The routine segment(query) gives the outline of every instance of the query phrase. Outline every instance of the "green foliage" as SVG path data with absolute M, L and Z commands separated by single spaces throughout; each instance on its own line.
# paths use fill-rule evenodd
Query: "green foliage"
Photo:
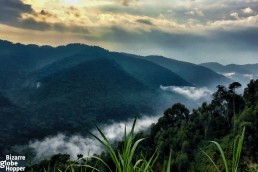
M 148 61 L 139 56 L 112 52 L 99 47 L 79 44 L 72 44 L 57 47 L 30 45 L 15 44 L 7 41 L 0 40 L 0 92 L 6 93 L 12 104 L 17 105 L 17 108 L 5 108 L 3 113 L 0 108 L 1 125 L 0 135 L 6 139 L 0 139 L 0 156 L 4 156 L 4 151 L 10 152 L 9 146 L 12 142 L 18 145 L 27 144 L 30 140 L 39 139 L 62 132 L 69 134 L 79 133 L 85 135 L 87 131 L 94 127 L 94 123 L 103 123 L 109 120 L 120 121 L 139 113 L 150 114 L 157 110 L 158 111 L 164 108 L 168 102 L 164 103 L 164 97 L 170 100 L 175 95 L 158 90 L 161 85 L 167 85 L 188 86 L 192 85 L 177 74 L 169 70 L 154 63 Z M 0 95 L 0 107 L 3 102 Z M 22 120 L 22 124 L 17 124 Z
M 214 167 L 208 164 L 208 159 L 203 157 L 203 155 L 199 150 L 204 148 L 217 165 L 219 169 L 223 168 L 224 164 L 222 159 L 219 159 L 221 153 L 205 142 L 212 139 L 221 142 L 221 147 L 225 152 L 225 157 L 233 157 L 234 142 L 235 132 L 241 130 L 245 125 L 246 129 L 246 140 L 243 149 L 244 151 L 243 156 L 247 155 L 251 158 L 251 162 L 256 162 L 255 158 L 252 158 L 258 151 L 254 138 L 258 138 L 257 133 L 257 112 L 255 108 L 248 110 L 247 106 L 241 95 L 236 94 L 235 89 L 240 86 L 238 83 L 232 83 L 229 87 L 229 89 L 223 86 L 218 86 L 218 90 L 213 95 L 213 99 L 211 103 L 203 103 L 202 106 L 197 109 L 193 110 L 191 114 L 184 105 L 178 103 L 173 105 L 164 112 L 164 116 L 159 119 L 158 124 L 152 125 L 150 135 L 143 136 L 147 138 L 143 141 L 143 146 L 140 146 L 142 150 L 147 150 L 153 153 L 155 151 L 154 147 L 158 147 L 160 151 L 159 163 L 169 156 L 168 152 L 172 149 L 171 166 L 173 171 L 214 171 Z M 236 161 L 228 158 L 227 163 L 236 165 Z M 244 164 L 242 161 L 239 168 L 243 169 Z M 253 156 L 249 156 L 252 152 Z M 245 117 L 241 114 L 244 113 Z
M 101 170 L 97 168 L 97 163 L 102 163 L 106 167 L 107 171 L 126 172 L 153 172 L 156 161 L 158 157 L 158 153 L 156 152 L 148 159 L 143 154 L 139 158 L 135 153 L 138 146 L 144 139 L 139 139 L 134 142 L 134 128 L 136 123 L 136 119 L 133 124 L 132 129 L 127 136 L 126 127 L 125 128 L 122 152 L 119 151 L 113 148 L 110 142 L 106 137 L 102 131 L 97 127 L 97 128 L 101 135 L 102 139 L 91 133 L 91 135 L 97 139 L 106 149 L 112 160 L 115 165 L 115 169 L 113 171 L 104 160 L 99 157 L 94 156 L 82 157 L 79 154 L 80 159 L 74 162 L 69 160 L 70 159 L 69 155 L 63 154 L 59 154 L 52 156 L 47 166 L 47 171 L 44 166 L 40 166 L 45 163 L 45 161 L 40 164 L 30 168 L 30 172 L 33 172 L 35 168 L 39 171 L 42 171 L 43 168 L 45 172 L 50 172 L 54 171 L 65 172 L 71 172 L 82 171 L 80 172 L 91 170 L 89 171 L 96 172 L 94 171 L 100 172 Z M 164 161 L 162 172 L 170 172 L 171 158 L 171 153 L 168 160 L 169 161 Z M 91 165 L 95 163 L 88 164 L 87 160 L 85 163 L 86 164 L 78 163 L 79 160 L 84 160 L 89 158 L 97 160 L 95 165 Z
M 242 150 L 244 137 L 245 133 L 245 128 L 244 128 L 241 135 L 240 134 L 240 138 L 237 138 L 234 142 L 233 153 L 232 164 L 228 164 L 228 162 L 225 156 L 225 154 L 221 146 L 218 142 L 214 141 L 211 141 L 209 142 L 215 144 L 220 153 L 222 159 L 224 164 L 224 170 L 221 171 L 223 171 L 230 172 L 228 171 L 237 172 L 240 158 Z M 217 171 L 220 172 L 219 168 L 213 160 L 208 154 L 203 151 L 203 153 L 207 156 L 214 166 Z
M 145 170 L 154 170 L 159 172 L 163 170 L 176 172 L 187 171 L 208 171 L 213 172 L 221 170 L 232 171 L 247 169 L 249 165 L 240 160 L 242 149 L 243 148 L 242 156 L 248 162 L 256 163 L 256 157 L 258 150 L 256 145 L 258 137 L 258 122 L 257 118 L 258 112 L 258 102 L 254 103 L 256 106 L 244 103 L 241 95 L 237 95 L 234 89 L 240 85 L 234 82 L 228 89 L 223 86 L 218 86 L 218 90 L 214 93 L 214 97 L 211 103 L 203 103 L 201 107 L 190 112 L 184 105 L 177 103 L 166 110 L 164 114 L 155 125 L 152 125 L 149 134 L 140 133 L 135 136 L 133 134 L 134 126 L 127 136 L 125 129 L 124 140 L 119 145 L 117 149 L 114 148 L 98 127 L 98 129 L 103 139 L 96 138 L 101 142 L 108 152 L 108 154 L 103 154 L 98 158 L 110 166 L 101 165 L 100 160 L 93 160 L 87 164 L 105 171 L 122 171 Z M 243 127 L 247 128 L 241 132 L 243 133 L 235 139 L 235 132 L 242 130 Z M 200 149 L 205 150 L 206 157 Z M 215 140 L 210 143 L 206 141 L 211 140 Z M 146 152 L 145 156 L 141 152 Z M 243 141 L 245 133 L 245 142 Z M 212 163 L 208 163 L 211 159 Z
M 247 87 L 246 89 L 245 87 L 244 95 L 243 95 L 245 99 L 246 103 L 247 101 L 248 106 L 253 106 L 253 105 L 255 106 L 258 100 L 258 80 L 251 80 Z
M 143 156 L 139 159 L 134 162 L 133 161 L 133 157 L 134 159 L 136 149 L 140 143 L 144 140 L 143 138 L 138 140 L 133 143 L 134 135 L 134 129 L 136 121 L 136 119 L 133 124 L 132 128 L 130 132 L 127 137 L 126 128 L 125 126 L 125 128 L 123 144 L 122 153 L 118 152 L 116 153 L 108 139 L 105 136 L 101 130 L 97 127 L 97 128 L 101 135 L 104 140 L 103 141 L 99 138 L 93 134 L 92 135 L 98 140 L 99 140 L 106 149 L 111 157 L 112 160 L 115 165 L 115 171 L 120 172 L 135 172 L 139 171 L 147 172 L 151 172 L 158 156 L 156 152 L 152 155 L 150 159 L 148 160 Z

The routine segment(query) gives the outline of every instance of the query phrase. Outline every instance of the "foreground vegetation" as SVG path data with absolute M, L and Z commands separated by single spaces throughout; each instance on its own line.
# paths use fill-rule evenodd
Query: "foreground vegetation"
M 201 107 L 190 112 L 184 105 L 178 103 L 167 109 L 157 123 L 151 126 L 149 132 L 139 133 L 133 137 L 133 128 L 129 134 L 124 136 L 124 140 L 115 147 L 102 135 L 103 139 L 97 138 L 104 146 L 108 152 L 94 157 L 90 160 L 82 155 L 78 155 L 79 160 L 75 162 L 69 160 L 69 155 L 55 155 L 49 160 L 43 161 L 36 165 L 32 166 L 35 171 L 44 171 L 43 167 L 62 171 L 85 171 L 91 167 L 91 171 L 127 171 L 153 171 L 158 172 L 166 170 L 175 172 L 186 171 L 208 171 L 212 172 L 225 171 L 236 171 L 257 171 L 258 139 L 258 80 L 252 80 L 244 91 L 243 95 L 237 94 L 236 89 L 242 86 L 238 83 L 231 83 L 228 88 L 221 85 L 217 87 L 217 91 L 213 94 L 213 99 L 210 104 L 204 102 Z
M 52 171 L 67 172 L 73 172 L 78 171 L 83 172 L 89 171 L 93 172 L 95 171 L 99 172 L 104 170 L 104 171 L 108 171 L 113 172 L 111 171 L 122 172 L 154 172 L 154 166 L 158 157 L 158 153 L 156 151 L 148 161 L 145 156 L 141 155 L 139 159 L 134 160 L 135 152 L 140 142 L 144 141 L 144 138 L 136 140 L 137 141 L 133 142 L 133 137 L 136 120 L 135 120 L 132 128 L 130 132 L 127 137 L 126 131 L 126 127 L 125 130 L 123 144 L 122 152 L 116 152 L 109 141 L 100 129 L 98 127 L 98 131 L 99 131 L 104 140 L 103 142 L 100 138 L 92 134 L 97 140 L 99 140 L 106 149 L 112 160 L 115 166 L 113 171 L 107 163 L 100 158 L 95 156 L 82 157 L 78 157 L 79 160 L 69 164 L 61 166 L 61 168 L 64 168 L 64 171 L 60 170 L 60 166 L 58 167 L 54 166 Z M 209 141 L 216 145 L 220 153 L 225 166 L 223 171 L 229 172 L 230 166 L 232 172 L 237 172 L 244 138 L 245 128 L 244 128 L 240 137 L 236 139 L 234 143 L 233 158 L 231 167 L 227 162 L 225 155 L 219 143 L 213 141 Z M 170 172 L 171 160 L 171 153 L 167 162 L 165 161 L 163 165 L 162 172 Z M 206 152 L 203 152 L 209 159 L 214 166 L 217 171 L 220 172 L 219 168 L 212 159 Z M 95 165 L 89 164 L 86 159 L 96 160 Z M 50 163 L 47 170 L 43 166 L 44 172 L 51 172 Z M 97 167 L 100 162 L 106 169 L 106 170 Z M 32 172 L 35 170 L 31 166 L 30 171 Z

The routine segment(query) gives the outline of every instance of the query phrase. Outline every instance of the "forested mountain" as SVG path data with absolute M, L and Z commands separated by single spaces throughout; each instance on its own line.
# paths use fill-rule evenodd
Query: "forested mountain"
M 239 65 L 235 64 L 223 65 L 218 63 L 212 62 L 210 63 L 204 63 L 199 65 L 201 65 L 211 69 L 218 73 L 222 74 L 233 80 L 246 84 L 248 83 L 250 79 L 257 79 L 258 77 L 258 73 L 257 68 L 258 70 L 258 64 L 251 64 Z
M 258 72 L 257 73 L 258 64 L 251 64 L 239 65 L 235 64 L 223 65 L 219 63 L 211 62 L 209 63 L 203 63 L 199 65 L 201 65 L 209 68 L 217 72 L 222 73 L 231 73 L 233 72 L 241 74 L 257 74 Z
M 48 46 L 44 46 L 40 47 L 36 45 L 32 45 L 14 44 L 10 42 L 6 41 L 0 41 L 0 61 L 1 59 L 0 68 L 1 72 L 0 73 L 0 77 L 1 81 L 0 85 L 0 89 L 15 89 L 19 88 L 21 84 L 23 84 L 27 77 L 31 72 L 36 71 L 48 64 L 52 63 L 55 61 L 71 55 L 83 49 L 86 49 L 90 46 L 83 46 L 78 44 L 67 46 L 62 46 L 55 48 Z
M 216 172 L 217 170 L 213 165 L 210 160 L 205 154 L 209 155 L 221 172 L 225 169 L 221 155 L 215 145 L 210 142 L 211 140 L 219 142 L 222 147 L 230 171 L 232 167 L 232 155 L 236 145 L 236 139 L 245 127 L 243 147 L 243 151 L 241 155 L 239 166 L 239 171 L 248 171 L 252 172 L 257 171 L 257 165 L 258 147 L 257 145 L 258 139 L 258 80 L 251 80 L 245 89 L 243 95 L 235 93 L 242 85 L 237 82 L 231 83 L 228 87 L 220 85 L 213 94 L 213 100 L 209 103 L 205 102 L 199 107 L 191 111 L 182 104 L 178 103 L 174 104 L 165 111 L 163 115 L 156 123 L 152 125 L 148 131 L 138 133 L 135 137 L 135 141 L 144 138 L 140 143 L 135 153 L 133 163 L 145 156 L 149 158 L 156 152 L 159 155 L 153 169 L 156 172 L 161 172 L 164 167 L 163 162 L 167 160 L 171 153 L 171 171 L 180 172 L 205 172 L 207 171 Z M 33 166 L 34 168 L 39 170 L 51 163 L 53 170 L 55 165 L 63 169 L 70 163 L 75 161 L 69 161 L 69 155 L 65 154 L 53 155 L 49 161 L 43 161 Z M 104 160 L 114 172 L 117 167 L 111 159 L 110 154 L 106 153 L 102 153 L 99 157 Z M 125 142 L 121 142 L 116 145 L 116 152 L 123 152 Z M 94 166 L 104 172 L 109 170 L 101 163 Z M 80 153 L 77 158 L 84 157 Z M 94 159 L 91 164 L 96 165 Z
M 160 56 L 148 56 L 143 59 L 145 59 L 164 67 L 178 74 L 183 78 L 195 85 L 195 86 L 208 87 L 214 88 L 218 83 L 223 84 L 229 84 L 231 81 L 227 78 L 213 71 L 208 68 L 190 63 L 171 59 Z
M 21 138 L 13 144 L 21 144 L 28 142 L 32 139 L 40 139 L 49 135 L 53 135 L 61 131 L 69 133 L 86 133 L 96 123 L 104 123 L 111 120 L 121 120 L 136 116 L 141 113 L 153 114 L 168 105 L 167 99 L 171 102 L 175 101 L 175 94 L 171 93 L 166 93 L 159 89 L 160 85 L 191 86 L 192 84 L 182 78 L 178 75 L 154 63 L 141 59 L 137 58 L 133 55 L 111 52 L 100 47 L 77 44 L 56 47 L 16 44 L 6 41 L 0 41 L 0 91 L 4 93 L 6 97 L 1 97 L 2 103 L 8 107 L 1 108 L 2 126 L 0 132 L 4 134 L 5 141 L 1 141 L 1 149 L 5 151 L 14 137 Z M 177 100 L 186 100 L 183 96 L 177 95 Z M 19 132 L 12 134 L 17 130 L 21 131 L 21 135 Z
M 25 110 L 17 106 L 1 93 L 0 94 L 0 127 L 1 125 L 0 133 L 1 137 L 0 138 L 0 147 L 1 151 L 0 158 L 5 153 L 7 153 L 4 148 L 8 148 L 10 149 L 12 145 L 16 142 L 17 138 L 19 138 L 19 143 L 23 143 L 27 142 L 27 139 L 22 136 L 25 136 L 29 130 L 25 128 L 28 124 L 28 112 Z
M 158 113 L 172 103 L 183 102 L 191 107 L 195 107 L 198 102 L 193 102 L 182 95 L 172 92 L 160 90 L 160 86 L 190 87 L 194 86 L 209 87 L 215 84 L 217 85 L 231 81 L 207 68 L 189 63 L 177 61 L 160 57 L 146 57 L 123 53 L 111 52 L 100 47 L 77 44 L 72 44 L 57 47 L 30 45 L 16 44 L 6 41 L 0 41 L 0 91 L 5 95 L 1 97 L 2 106 L 1 111 L 1 117 L 2 117 L 0 133 L 4 134 L 6 139 L 1 141 L 0 145 L 2 150 L 7 150 L 11 144 L 13 137 L 19 138 L 14 144 L 23 144 L 33 139 L 42 139 L 47 136 L 63 132 L 70 134 L 78 133 L 83 135 L 97 123 L 105 123 L 111 120 L 119 121 L 134 117 L 140 114 L 154 114 Z
M 110 120 L 119 120 L 126 119 L 134 114 L 135 116 L 137 112 L 146 113 L 150 113 L 154 110 L 155 104 L 158 104 L 159 98 L 158 99 L 159 93 L 154 89 L 150 88 L 137 80 L 122 69 L 115 61 L 107 59 L 95 59 L 97 60 L 87 61 L 66 70 L 52 74 L 38 81 L 41 85 L 39 87 L 30 93 L 29 100 L 35 106 L 31 107 L 36 117 L 31 117 L 31 121 L 35 119 L 35 123 L 42 123 L 39 128 L 44 128 L 45 133 L 47 128 L 51 130 L 75 131 L 79 128 L 83 131 L 89 130 L 96 123 L 104 122 Z M 43 123 L 39 121 L 45 121 Z
M 257 145 L 258 137 L 257 133 L 258 131 L 258 80 L 251 80 L 247 87 L 244 91 L 243 95 L 236 93 L 236 89 L 240 88 L 240 84 L 235 82 L 226 87 L 221 85 L 217 87 L 217 91 L 213 95 L 213 100 L 209 103 L 204 102 L 201 107 L 190 111 L 183 105 L 179 103 L 173 105 L 164 112 L 164 116 L 160 118 L 158 122 L 151 127 L 151 133 L 146 135 L 142 133 L 136 137 L 145 137 L 147 139 L 141 147 L 141 151 L 144 150 L 151 154 L 157 149 L 160 151 L 160 162 L 168 158 L 170 152 L 172 151 L 171 171 L 216 171 L 216 169 L 202 151 L 208 153 L 215 162 L 219 166 L 221 170 L 224 168 L 219 151 L 209 141 L 214 140 L 219 142 L 226 154 L 227 161 L 231 163 L 234 144 L 236 136 L 242 131 L 244 126 L 246 130 L 244 139 L 243 152 L 240 164 L 240 171 L 244 171 L 249 168 L 253 168 L 257 162 L 258 149 Z

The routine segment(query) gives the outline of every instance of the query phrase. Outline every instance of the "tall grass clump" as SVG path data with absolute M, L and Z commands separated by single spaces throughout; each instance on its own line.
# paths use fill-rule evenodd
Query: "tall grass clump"
M 223 161 L 224 167 L 225 168 L 224 170 L 220 170 L 214 161 L 206 152 L 202 151 L 209 159 L 214 166 L 217 172 L 223 172 L 221 171 L 230 172 L 237 172 L 240 158 L 242 150 L 244 137 L 245 133 L 245 128 L 243 128 L 243 130 L 240 136 L 239 136 L 234 140 L 233 147 L 233 151 L 232 164 L 230 164 L 228 163 L 223 150 L 219 143 L 215 141 L 210 141 L 210 143 L 215 144 L 220 153 L 220 155 Z
M 132 127 L 131 130 L 127 136 L 126 126 L 125 128 L 124 137 L 122 144 L 122 148 L 121 152 L 119 151 L 115 151 L 112 146 L 111 144 L 102 131 L 97 127 L 97 129 L 101 135 L 101 136 L 103 140 L 102 140 L 98 137 L 96 135 L 92 134 L 105 148 L 109 154 L 112 160 L 115 165 L 115 171 L 118 172 L 153 172 L 154 165 L 158 157 L 158 155 L 157 151 L 147 160 L 145 156 L 141 155 L 139 159 L 135 160 L 135 152 L 138 146 L 144 139 L 144 138 L 139 139 L 135 141 L 134 140 L 134 130 L 136 122 L 136 120 L 135 119 Z M 170 160 L 167 166 L 171 167 L 170 166 Z
M 125 129 L 122 143 L 122 147 L 121 151 L 114 149 L 110 141 L 106 137 L 104 133 L 102 132 L 98 126 L 96 126 L 99 133 L 100 133 L 101 137 L 99 137 L 90 132 L 90 134 L 100 142 L 104 147 L 109 155 L 110 155 L 111 159 L 115 166 L 112 170 L 109 163 L 109 166 L 104 160 L 99 157 L 95 156 L 86 156 L 81 158 L 77 161 L 69 162 L 69 164 L 62 170 L 56 167 L 53 169 L 51 169 L 50 165 L 45 169 L 44 167 L 43 172 L 104 172 L 97 167 L 99 163 L 103 164 L 107 170 L 107 171 L 112 172 L 154 172 L 154 166 L 159 154 L 158 153 L 157 149 L 154 154 L 148 159 L 143 154 L 136 156 L 135 152 L 138 146 L 144 139 L 144 138 L 139 139 L 134 141 L 134 131 L 136 120 L 134 120 L 134 123 L 128 135 L 125 127 Z M 171 164 L 171 153 L 168 160 L 164 162 L 162 172 L 171 172 L 170 168 Z M 95 165 L 92 165 L 92 163 L 88 163 L 88 160 L 95 160 Z M 85 163 L 79 163 L 80 160 L 85 160 Z M 33 168 L 31 168 L 29 172 L 33 172 Z

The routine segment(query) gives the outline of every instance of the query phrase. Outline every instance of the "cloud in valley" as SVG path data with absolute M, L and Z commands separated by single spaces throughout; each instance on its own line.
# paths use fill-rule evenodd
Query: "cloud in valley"
M 243 76 L 249 80 L 254 79 L 254 78 L 253 74 L 244 74 Z
M 189 87 L 187 86 L 181 87 L 173 86 L 169 86 L 163 87 L 165 86 L 160 86 L 161 89 L 165 91 L 170 91 L 181 95 L 189 99 L 197 101 L 196 100 L 204 99 L 211 95 L 212 93 L 212 91 L 206 88 Z
M 222 74 L 226 77 L 231 78 L 237 73 L 233 72 L 229 72 L 231 73 L 226 73 Z
M 47 137 L 43 140 L 31 141 L 28 146 L 29 148 L 33 149 L 36 155 L 35 160 L 41 160 L 45 158 L 50 158 L 53 154 L 62 153 L 66 153 L 70 154 L 72 159 L 76 159 L 78 154 L 83 154 L 84 156 L 96 154 L 100 154 L 104 150 L 100 143 L 96 139 L 92 137 L 87 137 L 79 135 L 69 136 L 63 134 L 59 134 L 55 136 Z M 112 142 L 119 141 L 123 138 L 125 127 L 126 126 L 128 133 L 131 128 L 133 123 L 133 119 L 129 119 L 128 121 L 124 122 L 119 122 L 107 125 L 104 125 L 100 127 L 103 132 L 108 139 Z M 146 116 L 137 120 L 135 129 L 135 133 L 145 130 L 150 127 L 150 125 L 158 121 L 159 116 Z M 91 131 L 100 138 L 101 138 L 100 134 L 95 130 Z

